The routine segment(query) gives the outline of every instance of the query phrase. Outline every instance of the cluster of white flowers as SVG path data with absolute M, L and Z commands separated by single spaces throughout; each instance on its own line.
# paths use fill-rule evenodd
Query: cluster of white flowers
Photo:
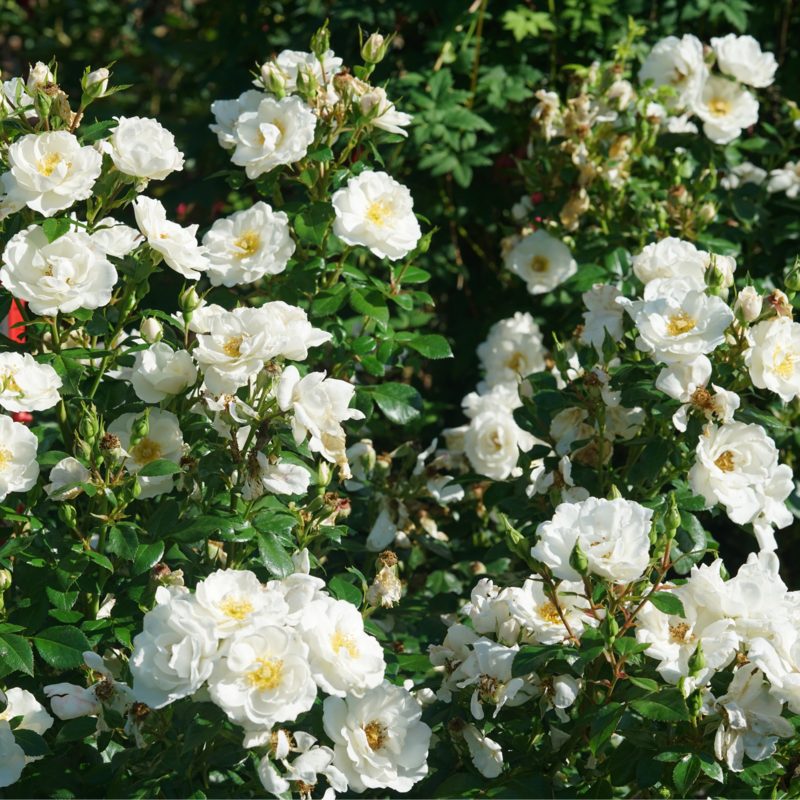
M 550 291 L 577 273 L 577 264 L 568 246 L 542 229 L 532 232 L 528 229 L 525 235 L 511 237 L 504 242 L 504 251 L 503 256 L 506 267 L 525 281 L 529 293 L 533 295 L 542 294 Z

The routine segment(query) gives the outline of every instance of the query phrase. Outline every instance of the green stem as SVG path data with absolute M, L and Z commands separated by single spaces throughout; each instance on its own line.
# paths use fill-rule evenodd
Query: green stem
M 482 36 L 482 31 L 485 12 L 487 4 L 487 0 L 482 0 L 479 10 L 475 38 L 475 54 L 472 71 L 470 91 L 470 97 L 467 103 L 467 108 L 472 108 L 476 94 L 480 61 L 480 55 Z
M 73 432 L 69 420 L 66 404 L 62 397 L 56 408 L 56 414 L 57 420 L 63 439 L 66 451 L 71 453 L 74 447 Z

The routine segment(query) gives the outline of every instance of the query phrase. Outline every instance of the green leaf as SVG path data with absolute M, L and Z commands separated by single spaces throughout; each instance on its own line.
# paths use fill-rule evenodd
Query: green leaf
M 425 270 L 414 266 L 407 266 L 404 270 L 399 267 L 396 276 L 396 281 L 399 283 L 425 283 L 431 278 L 431 274 Z
M 138 537 L 135 530 L 128 526 L 121 527 L 112 527 L 109 533 L 108 550 L 125 560 L 132 560 L 135 558 L 139 544 Z
M 57 744 L 75 741 L 79 741 L 95 734 L 97 725 L 97 720 L 92 717 L 83 717 L 70 720 L 60 730 L 56 739 Z
M 118 126 L 118 121 L 113 119 L 97 122 L 85 128 L 81 128 L 81 142 L 85 144 L 99 140 L 108 136 L 112 130 Z
M 408 673 L 415 673 L 426 672 L 433 669 L 429 656 L 425 654 L 398 654 L 400 669 Z
M 344 600 L 352 604 L 357 607 L 359 607 L 363 598 L 363 594 L 357 587 L 337 576 L 330 580 L 328 586 L 332 593 L 340 600 Z
M 224 724 L 224 719 L 220 719 L 212 721 L 197 717 L 192 720 L 187 729 L 183 744 L 182 751 L 185 754 L 204 744 L 211 739 L 217 736 L 221 730 Z
M 166 459 L 158 459 L 147 464 L 137 473 L 138 477 L 158 477 L 172 475 L 181 472 L 182 468 L 174 462 Z
M 653 592 L 648 597 L 651 603 L 659 610 L 666 614 L 678 616 L 685 619 L 685 612 L 681 601 L 676 595 L 669 592 Z
M 308 154 L 308 158 L 316 161 L 325 162 L 330 161 L 333 157 L 333 152 L 330 147 L 322 147 Z
M 41 735 L 31 730 L 18 728 L 14 730 L 14 735 L 16 742 L 23 750 L 26 756 L 33 757 L 40 757 L 52 754 L 47 744 Z
M 673 780 L 676 788 L 681 796 L 685 797 L 689 792 L 699 775 L 701 767 L 701 762 L 697 755 L 693 754 L 687 754 L 682 760 L 678 762 L 673 771 Z
M 724 773 L 722 767 L 713 756 L 700 750 L 696 754 L 700 761 L 700 767 L 704 774 L 716 781 L 720 783 L 724 783 Z
M 33 638 L 41 657 L 50 665 L 60 670 L 76 668 L 84 664 L 83 653 L 91 649 L 90 643 L 84 633 L 72 626 L 59 626 L 46 629 Z
M 349 301 L 352 308 L 358 313 L 363 314 L 374 319 L 384 328 L 388 325 L 389 319 L 389 313 L 384 296 L 379 292 L 375 290 L 357 289 L 355 288 L 351 290 Z
M 139 575 L 147 571 L 160 561 L 163 555 L 165 547 L 164 542 L 158 542 L 150 544 L 142 544 L 138 545 L 131 569 L 132 574 L 135 576 Z
M 631 702 L 631 706 L 648 719 L 658 721 L 674 722 L 681 721 L 689 721 L 690 717 L 683 696 L 678 688 L 670 688 L 662 691 L 657 696 L 638 699 Z
M 312 304 L 310 313 L 312 317 L 329 316 L 335 314 L 347 300 L 350 290 L 348 286 L 344 283 L 338 283 L 328 290 L 324 290 L 320 292 L 315 296 Z
M 537 670 L 547 662 L 564 654 L 564 649 L 562 645 L 533 645 L 531 646 L 523 646 L 515 656 L 512 663 L 512 677 L 524 677 Z
M 426 335 L 420 335 L 405 343 L 407 347 L 412 348 L 424 356 L 434 359 L 452 358 L 453 354 L 449 344 L 443 336 L 431 334 Z
M 318 247 L 322 244 L 326 232 L 335 214 L 333 206 L 324 202 L 314 202 L 309 208 L 294 219 L 294 227 L 302 244 L 312 244 Z
M 593 755 L 597 755 L 599 749 L 611 736 L 625 711 L 625 707 L 619 703 L 610 703 L 598 710 L 594 715 L 591 726 L 589 737 L 589 743 L 590 749 Z
M 646 690 L 649 692 L 658 692 L 660 688 L 659 684 L 655 681 L 651 679 L 637 677 L 628 675 L 628 679 L 631 684 L 638 687 Z
M 42 229 L 49 243 L 53 242 L 68 232 L 70 228 L 71 221 L 67 219 L 62 219 L 48 218 L 42 224 Z
M 402 384 L 389 382 L 372 388 L 371 395 L 379 407 L 390 421 L 403 425 L 418 417 L 422 410 L 422 400 L 418 392 L 412 387 Z
M 9 671 L 20 671 L 33 676 L 33 657 L 31 645 L 24 637 L 4 632 L 0 637 L 0 663 Z
M 171 500 L 160 504 L 154 513 L 147 522 L 145 527 L 148 535 L 155 539 L 160 539 L 166 537 L 175 527 L 179 518 L 179 506 L 176 500 Z
M 278 579 L 282 579 L 293 573 L 294 566 L 291 558 L 274 533 L 270 532 L 263 532 L 259 530 L 257 534 L 257 539 L 261 558 L 266 568 Z

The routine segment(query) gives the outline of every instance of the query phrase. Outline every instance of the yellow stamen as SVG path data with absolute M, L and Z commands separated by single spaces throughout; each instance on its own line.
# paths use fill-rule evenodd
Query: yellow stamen
M 367 220 L 380 227 L 384 226 L 389 218 L 392 214 L 392 207 L 390 202 L 381 200 L 372 202 L 369 206 L 365 215 Z
M 244 334 L 237 337 L 229 337 L 222 349 L 225 354 L 232 358 L 237 358 L 241 356 L 240 349 L 243 339 L 248 335 Z
M 234 252 L 234 257 L 241 259 L 254 255 L 258 250 L 260 243 L 260 237 L 254 230 L 247 230 L 238 238 L 233 241 L 234 246 L 244 252 Z
M 387 730 L 385 726 L 378 720 L 374 720 L 366 725 L 363 729 L 366 735 L 368 743 L 373 752 L 381 748 L 384 742 Z
M 549 269 L 549 259 L 540 255 L 535 255 L 530 262 L 530 268 L 533 272 L 540 273 L 546 273 Z
M 715 117 L 724 117 L 729 115 L 731 110 L 731 103 L 721 97 L 716 97 L 711 99 L 707 105 L 711 115 Z
M 38 169 L 39 173 L 49 177 L 61 161 L 61 155 L 57 153 L 48 154 L 42 161 L 41 159 L 37 161 Z
M 691 627 L 686 623 L 681 622 L 674 626 L 670 626 L 669 629 L 671 637 L 676 640 L 681 642 L 685 641 L 687 635 Z
M 157 460 L 161 459 L 163 454 L 161 445 L 145 436 L 131 451 L 131 456 L 136 463 L 143 466 Z
M 515 351 L 512 356 L 507 363 L 507 367 L 514 372 L 518 373 L 523 365 L 524 361 L 523 355 L 519 352 Z
M 249 613 L 253 611 L 254 607 L 251 601 L 245 597 L 237 596 L 224 599 L 219 605 L 220 610 L 227 616 L 240 621 L 245 619 Z
M 269 658 L 260 658 L 256 660 L 262 665 L 258 669 L 247 672 L 247 678 L 248 682 L 262 692 L 275 689 L 280 685 L 282 677 L 282 661 Z
M 672 336 L 678 336 L 687 333 L 695 328 L 697 324 L 696 318 L 681 311 L 678 314 L 670 316 L 667 325 L 667 332 Z
M 543 604 L 537 606 L 537 611 L 544 620 L 552 624 L 557 624 L 561 623 L 560 615 L 552 602 L 548 600 Z
M 338 655 L 341 648 L 346 649 L 351 659 L 356 659 L 360 657 L 360 653 L 356 644 L 353 636 L 348 634 L 343 634 L 338 629 L 331 638 L 331 644 L 334 652 Z
M 798 356 L 793 349 L 789 349 L 789 350 L 777 352 L 774 361 L 774 370 L 781 378 L 788 379 L 794 374 L 794 363 L 798 360 Z M 776 364 L 777 358 L 783 352 L 783 358 L 780 363 Z
M 730 450 L 725 450 L 714 462 L 717 467 L 724 472 L 732 472 L 735 468 L 734 459 L 734 455 Z

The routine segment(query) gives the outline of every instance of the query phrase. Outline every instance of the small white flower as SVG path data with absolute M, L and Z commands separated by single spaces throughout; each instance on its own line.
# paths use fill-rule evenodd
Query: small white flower
M 145 180 L 163 180 L 173 172 L 183 170 L 184 156 L 175 144 L 174 136 L 154 119 L 135 117 L 116 117 L 118 124 L 104 144 L 103 150 L 110 156 L 116 167 L 122 174 Z
M 27 84 L 27 88 L 31 95 L 35 97 L 38 89 L 42 88 L 45 84 L 54 82 L 54 77 L 47 65 L 40 61 L 35 66 L 30 69 Z
M 539 101 L 532 111 L 531 116 L 541 127 L 546 140 L 550 141 L 553 137 L 563 135 L 563 120 L 558 93 L 538 90 L 535 96 Z
M 389 566 L 384 566 L 378 573 L 375 578 L 367 593 L 366 601 L 375 607 L 379 605 L 383 607 L 392 608 L 394 604 L 400 601 L 402 593 L 402 587 L 393 570 Z
M 666 98 L 664 103 L 670 108 L 681 108 L 694 105 L 706 79 L 707 70 L 703 57 L 703 46 L 698 38 L 690 34 L 686 34 L 680 39 L 674 36 L 666 37 L 655 44 L 638 73 L 639 80 L 643 82 L 653 79 L 655 88 L 668 85 L 677 90 L 677 96 Z
M 530 484 L 526 489 L 526 494 L 530 499 L 536 494 L 545 494 L 554 489 L 560 491 L 562 502 L 573 503 L 585 500 L 589 497 L 589 492 L 581 487 L 576 487 L 571 475 L 572 466 L 568 455 L 564 455 L 559 462 L 558 469 L 551 471 L 547 471 L 542 460 L 533 463 L 530 479 Z
M 97 224 L 91 236 L 92 241 L 100 245 L 106 254 L 121 258 L 128 254 L 141 244 L 143 240 L 142 235 L 138 230 L 123 224 L 111 217 L 106 217 Z
M 11 786 L 19 779 L 26 764 L 26 759 L 23 749 L 17 743 L 14 734 L 6 720 L 0 720 L 0 788 Z
M 457 689 L 457 683 L 465 677 L 460 667 L 469 657 L 471 652 L 469 648 L 479 637 L 473 629 L 463 625 L 455 624 L 450 626 L 442 645 L 429 645 L 429 655 L 432 665 L 442 672 L 443 678 L 442 686 L 437 693 L 437 697 L 444 702 L 448 703 L 452 701 L 452 692 Z
M 146 350 L 137 352 L 132 374 L 131 382 L 138 398 L 147 403 L 158 403 L 171 395 L 176 395 L 193 386 L 197 378 L 197 372 L 190 354 L 184 350 L 174 351 L 172 347 L 164 342 L 158 342 Z
M 510 613 L 519 623 L 526 638 L 544 644 L 559 644 L 569 638 L 569 634 L 551 597 L 544 592 L 543 581 L 532 578 L 526 580 L 521 588 L 510 587 L 506 599 Z M 557 594 L 560 608 L 573 634 L 580 637 L 586 625 L 596 625 L 597 622 L 587 615 L 588 603 L 581 595 L 585 593 L 583 583 L 563 581 L 558 585 Z
M 715 144 L 727 144 L 739 136 L 742 130 L 756 124 L 758 120 L 758 101 L 751 93 L 743 89 L 740 85 L 720 77 L 712 76 L 707 79 L 695 108 L 695 113 L 704 123 L 704 132 Z
M 91 472 L 76 459 L 71 456 L 58 462 L 52 469 L 50 473 L 50 483 L 44 486 L 48 496 L 71 484 L 89 482 L 91 478 Z M 76 487 L 58 495 L 55 499 L 59 501 L 70 500 L 77 496 L 84 490 L 80 487 Z
M 507 384 L 514 386 L 527 376 L 545 370 L 545 348 L 540 330 L 530 313 L 516 312 L 513 317 L 499 321 L 490 328 L 488 337 L 477 349 L 477 354 L 483 368 L 486 372 L 486 384 L 490 390 L 499 384 Z
M 178 418 L 170 412 L 153 408 L 149 415 L 149 433 L 132 449 L 130 443 L 132 425 L 137 416 L 133 413 L 122 414 L 108 428 L 108 432 L 119 437 L 122 449 L 129 454 L 125 462 L 125 468 L 128 473 L 135 474 L 148 464 L 157 460 L 168 460 L 178 464 L 189 448 L 184 444 Z M 171 475 L 155 477 L 139 477 L 138 481 L 143 488 L 139 498 L 148 498 L 172 491 L 174 483 Z
M 209 268 L 209 261 L 205 256 L 206 248 L 198 245 L 196 236 L 198 224 L 185 227 L 167 220 L 166 210 L 160 201 L 140 195 L 133 203 L 137 225 L 151 248 L 162 255 L 166 264 L 187 279 L 196 280 Z
M 667 132 L 678 134 L 689 133 L 694 134 L 698 133 L 698 127 L 689 119 L 690 113 L 678 116 L 669 116 L 664 122 L 665 127 Z
M 285 776 L 280 776 L 267 755 L 261 759 L 258 770 L 259 776 L 265 789 L 277 797 L 283 796 L 291 789 L 293 781 L 303 800 L 311 800 L 311 789 L 319 782 L 318 775 L 324 776 L 332 788 L 327 790 L 323 796 L 323 800 L 334 800 L 333 790 L 344 793 L 347 789 L 347 781 L 343 773 L 333 765 L 334 752 L 330 747 L 314 745 L 317 740 L 312 736 L 302 731 L 296 731 L 293 735 L 296 745 L 292 746 L 282 729 L 277 732 L 276 760 L 280 760 L 286 771 Z M 300 753 L 290 765 L 287 757 L 292 750 Z
M 284 212 L 274 212 L 268 204 L 260 201 L 248 209 L 236 212 L 226 219 L 217 220 L 203 238 L 209 262 L 208 275 L 213 285 L 223 285 L 228 287 L 255 282 L 268 275 L 276 275 L 283 272 L 296 247 L 289 231 L 288 218 Z
M 216 134 L 220 145 L 226 149 L 232 149 L 238 144 L 234 128 L 243 112 L 256 112 L 261 101 L 265 96 L 264 92 L 253 90 L 247 90 L 235 100 L 217 100 L 212 103 L 210 109 L 216 120 L 215 124 L 209 125 L 210 130 Z
M 510 588 L 498 589 L 491 580 L 485 578 L 478 581 L 471 593 L 470 601 L 461 608 L 461 613 L 470 617 L 474 629 L 477 633 L 496 637 L 499 641 L 511 643 L 515 642 L 519 633 L 519 623 L 512 617 L 508 601 L 512 590 Z
M 791 161 L 786 163 L 782 169 L 772 170 L 769 174 L 769 179 L 766 190 L 770 193 L 775 193 L 785 191 L 788 198 L 795 198 L 800 191 L 800 161 L 794 162 Z
M 780 316 L 759 323 L 748 330 L 747 336 L 750 347 L 745 354 L 745 363 L 749 370 L 751 379 L 756 387 L 769 390 L 779 395 L 784 402 L 788 402 L 800 393 L 800 346 L 800 324 L 794 322 L 788 317 Z
M 767 172 L 761 168 L 748 161 L 742 163 L 729 169 L 727 173 L 720 182 L 721 186 L 726 189 L 732 190 L 749 183 L 759 186 L 763 184 L 767 178 Z
M 515 473 L 520 451 L 527 452 L 537 441 L 532 435 L 519 427 L 511 414 L 502 408 L 480 412 L 472 418 L 464 436 L 464 452 L 477 472 L 495 480 L 503 480 Z
M 384 682 L 360 698 L 348 697 L 342 699 L 335 697 L 326 698 L 323 705 L 323 722 L 326 734 L 334 741 L 334 765 L 344 773 L 351 790 L 361 793 L 369 789 L 388 788 L 401 793 L 407 792 L 428 773 L 427 756 L 431 733 L 430 728 L 420 720 L 422 709 L 409 692 L 401 687 Z
M 763 298 L 753 286 L 747 286 L 738 293 L 733 308 L 734 312 L 741 310 L 741 317 L 745 322 L 752 323 L 760 316 L 763 304 Z
M 11 177 L 3 182 L 11 202 L 24 202 L 30 208 L 48 218 L 71 206 L 74 202 L 86 199 L 91 196 L 94 184 L 102 169 L 102 156 L 90 146 L 81 146 L 74 135 L 65 131 L 52 132 L 26 135 L 16 140 L 7 150 Z
M 735 78 L 742 83 L 758 88 L 764 88 L 769 86 L 773 83 L 778 64 L 773 54 L 769 52 L 762 52 L 760 43 L 750 35 L 739 36 L 729 34 L 720 38 L 711 38 L 710 42 L 716 56 L 717 64 L 722 72 Z
M 647 245 L 642 252 L 633 258 L 633 269 L 636 276 L 646 285 L 653 280 L 684 276 L 691 277 L 702 283 L 704 282 L 705 266 L 703 255 L 691 242 L 684 241 L 674 237 L 667 237 L 657 242 Z
M 285 97 L 279 100 L 267 95 L 262 99 L 255 111 L 244 111 L 239 117 L 234 129 L 236 144 L 232 159 L 234 164 L 245 167 L 248 178 L 254 179 L 280 165 L 294 163 L 306 155 L 308 147 L 313 143 L 317 118 L 313 111 L 298 97 Z
M 474 725 L 468 724 L 462 731 L 463 738 L 467 743 L 474 766 L 485 778 L 492 779 L 497 777 L 502 773 L 503 763 L 503 755 L 501 746 L 487 736 L 482 735 Z
M 53 726 L 54 720 L 42 705 L 31 692 L 13 686 L 4 694 L 7 705 L 6 710 L 0 714 L 0 720 L 8 722 L 17 717 L 23 717 L 15 730 L 27 730 L 42 735 Z M 43 756 L 25 756 L 26 763 L 38 760 Z M 2 763 L 2 756 L 0 756 L 0 763 Z M 2 767 L 0 767 L 0 774 L 2 774 Z
M 373 116 L 367 129 L 374 128 L 383 129 L 390 133 L 398 134 L 407 137 L 407 132 L 403 129 L 412 122 L 413 117 L 406 113 L 398 111 L 393 103 L 389 101 L 384 88 L 376 87 L 361 96 L 359 102 L 363 115 Z
M 777 550 L 777 544 L 772 526 L 779 528 L 785 528 L 793 522 L 794 516 L 786 505 L 785 501 L 795 490 L 792 468 L 788 465 L 784 464 L 776 467 L 770 479 L 764 486 L 764 506 L 761 513 L 753 522 L 754 531 L 761 551 L 772 551 Z
M 686 431 L 688 414 L 693 409 L 703 414 L 708 422 L 716 421 L 723 425 L 731 422 L 735 411 L 739 408 L 740 404 L 739 396 L 712 383 L 713 394 L 703 385 L 698 386 L 690 395 L 687 402 L 673 415 L 673 423 L 678 431 Z
M 617 342 L 621 340 L 623 335 L 623 310 L 615 300 L 622 295 L 617 288 L 609 284 L 595 284 L 592 289 L 582 295 L 583 301 L 587 309 L 583 314 L 585 322 L 580 338 L 583 343 L 593 345 L 598 349 L 602 348 L 606 332 Z
M 36 436 L 23 424 L 14 421 L 8 416 L 0 415 L 0 501 L 4 500 L 10 492 L 25 492 L 32 488 L 36 482 L 39 474 L 39 468 L 36 458 L 38 443 Z
M 60 401 L 58 390 L 63 383 L 51 365 L 37 363 L 31 355 L 9 352 L 0 354 L 0 406 L 11 412 L 26 411 L 39 411 L 51 408 Z
M 325 51 L 321 63 L 315 54 L 299 51 L 284 50 L 276 57 L 276 63 L 287 76 L 285 88 L 288 94 L 297 90 L 297 78 L 300 71 L 307 75 L 312 75 L 319 84 L 325 84 L 342 68 L 342 59 L 336 56 L 332 50 Z
M 545 231 L 540 229 L 518 241 L 504 257 L 506 267 L 525 281 L 530 294 L 540 294 L 548 292 L 577 273 L 577 264 L 568 246 Z
M 248 501 L 262 495 L 264 490 L 277 494 L 286 495 L 303 495 L 307 492 L 310 481 L 310 472 L 305 468 L 295 464 L 279 462 L 273 465 L 262 451 L 255 455 L 255 461 L 247 464 L 248 473 L 243 492 L 243 497 Z
M 156 591 L 156 606 L 144 615 L 144 630 L 133 639 L 134 648 L 130 661 L 130 669 L 134 679 L 134 692 L 137 700 L 153 708 L 160 708 L 178 699 L 192 695 L 202 686 L 211 674 L 217 655 L 218 643 L 214 621 L 201 610 L 185 587 L 158 587 Z
M 579 544 L 587 559 L 589 572 L 617 583 L 628 583 L 640 578 L 647 566 L 649 558 L 649 534 L 653 512 L 635 502 L 619 498 L 608 500 L 591 497 L 583 502 L 558 505 L 552 520 L 541 523 L 537 529 L 538 543 L 530 550 L 533 557 L 547 565 L 556 577 L 563 580 L 580 581 L 581 575 L 569 565 L 569 559 L 575 544 Z
M 309 610 L 298 623 L 298 630 L 309 648 L 309 660 L 313 677 L 318 686 L 329 694 L 339 697 L 352 696 L 363 696 L 366 691 L 378 687 L 383 679 L 385 667 L 382 647 L 376 639 L 365 632 L 361 615 L 353 605 L 345 601 L 335 601 L 328 599 L 326 603 L 315 603 L 314 614 Z
M 334 193 L 331 199 L 336 215 L 332 232 L 348 245 L 368 247 L 378 258 L 388 258 L 393 261 L 404 257 L 415 248 L 421 236 L 421 229 L 413 211 L 413 200 L 408 189 L 383 172 L 368 171 L 348 181 L 347 186 Z
M 14 235 L 8 243 L 3 254 L 4 265 L 0 270 L 0 281 L 15 297 L 28 301 L 34 314 L 55 315 L 59 310 L 66 314 L 79 308 L 94 309 L 109 303 L 118 274 L 101 249 L 93 247 L 92 239 L 82 231 L 69 231 L 50 244 L 40 225 L 31 225 Z

